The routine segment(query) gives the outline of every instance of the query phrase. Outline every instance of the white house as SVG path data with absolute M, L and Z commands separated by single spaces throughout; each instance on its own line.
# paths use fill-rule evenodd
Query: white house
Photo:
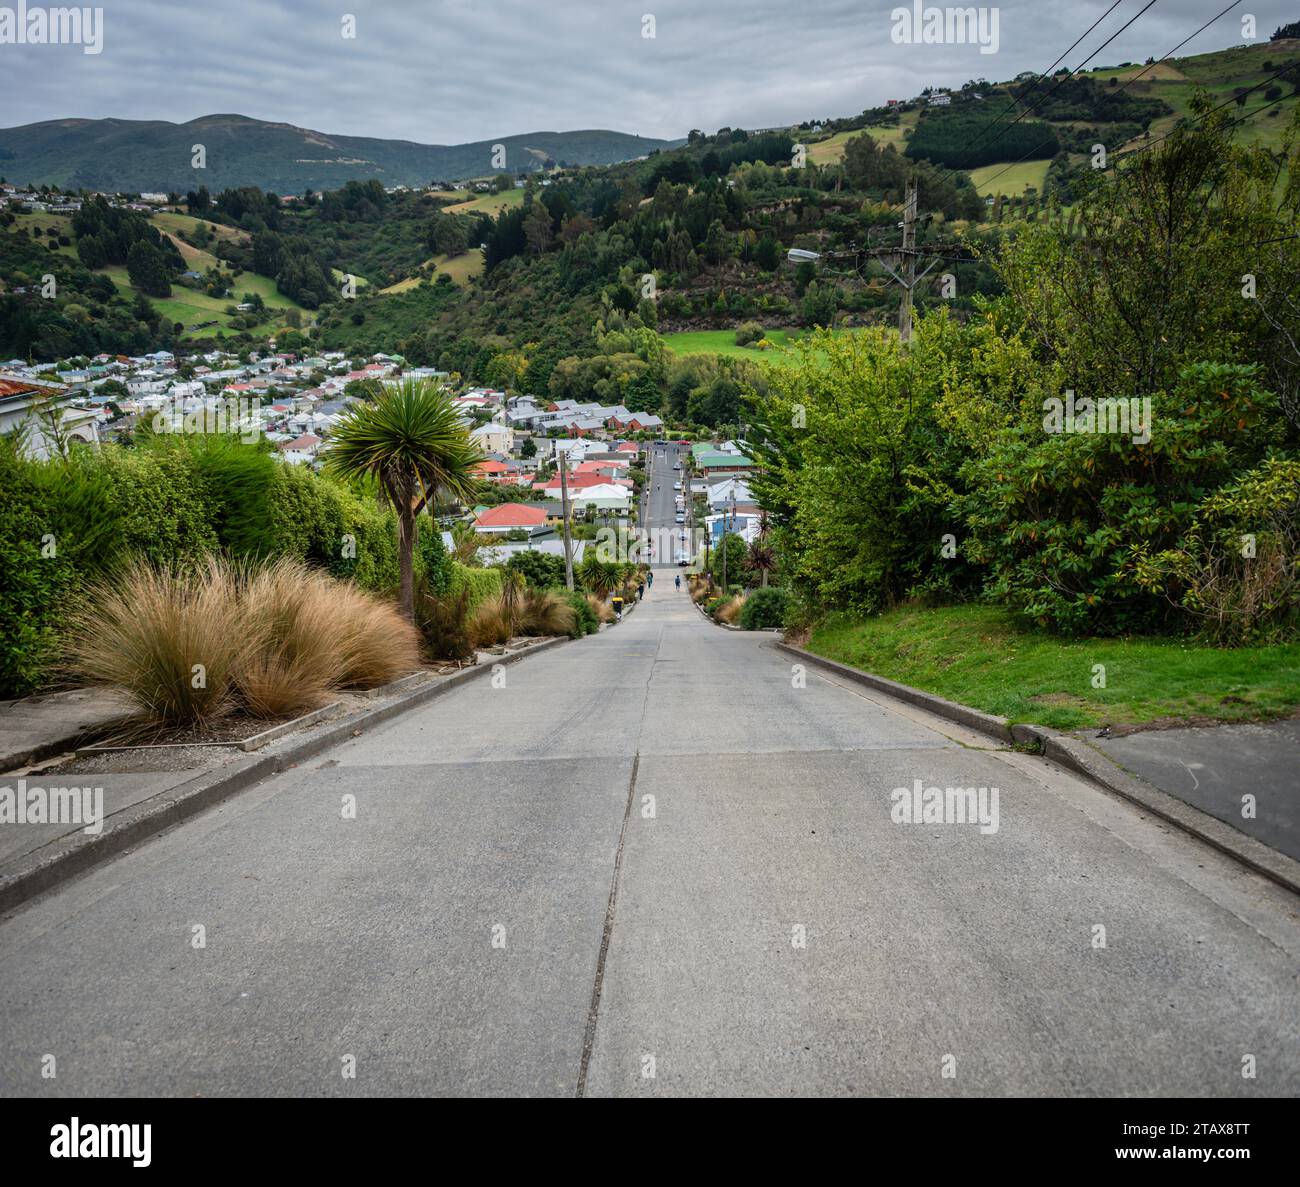
M 479 426 L 470 432 L 470 439 L 479 449 L 486 453 L 508 454 L 513 450 L 515 434 L 512 427 L 494 421 Z
M 45 460 L 55 455 L 57 435 L 96 446 L 99 442 L 98 427 L 100 416 L 96 410 L 76 407 L 70 403 L 71 395 L 65 389 L 33 384 L 26 380 L 0 374 L 0 433 L 25 432 L 25 453 L 40 460 Z

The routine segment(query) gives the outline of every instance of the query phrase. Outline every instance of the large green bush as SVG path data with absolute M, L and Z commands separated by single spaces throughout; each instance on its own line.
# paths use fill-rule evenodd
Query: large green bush
M 971 532 L 962 550 L 990 570 L 989 591 L 1031 621 L 1062 632 L 1104 634 L 1167 629 L 1180 618 L 1175 605 L 1136 579 L 1136 562 L 1142 554 L 1180 548 L 1203 498 L 1260 462 L 1286 431 L 1274 396 L 1260 387 L 1254 365 L 1198 364 L 1184 369 L 1173 392 L 1153 394 L 1150 441 L 1141 443 L 1115 432 L 1045 433 L 1037 410 L 961 471 L 971 490 L 956 502 Z
M 740 624 L 745 630 L 756 630 L 783 626 L 790 600 L 788 592 L 780 587 L 764 587 L 753 591 L 746 599 L 741 609 L 739 618 Z

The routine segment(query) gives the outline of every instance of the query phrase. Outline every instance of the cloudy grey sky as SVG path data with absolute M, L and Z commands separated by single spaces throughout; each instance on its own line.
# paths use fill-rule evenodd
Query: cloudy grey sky
M 70 116 L 184 120 L 229 111 L 331 132 L 451 144 L 522 132 L 602 127 L 666 138 L 725 126 L 764 127 L 816 117 L 849 115 L 891 97 L 913 95 L 926 84 L 957 85 L 973 76 L 1001 80 L 1024 70 L 1043 71 L 1112 4 L 1112 0 L 1010 0 L 997 6 L 999 45 L 992 55 L 973 45 L 895 45 L 891 38 L 891 0 L 104 0 L 104 50 L 91 56 L 74 47 L 0 44 L 0 127 Z M 1162 56 L 1231 0 L 1160 0 L 1092 61 L 1094 65 Z M 1300 18 L 1300 0 L 1245 0 L 1180 52 L 1218 49 L 1242 41 L 1242 16 L 1253 14 L 1262 41 L 1280 24 Z M 1064 61 L 1073 68 L 1148 2 L 1121 0 L 1114 12 Z M 355 16 L 355 39 L 342 36 L 344 14 Z M 654 16 L 654 39 L 643 37 L 643 17 Z M 18 0 L 0 0 L 0 8 L 17 9 Z

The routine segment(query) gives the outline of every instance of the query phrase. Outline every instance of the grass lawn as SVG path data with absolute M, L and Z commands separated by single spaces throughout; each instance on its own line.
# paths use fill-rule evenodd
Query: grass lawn
M 920 114 L 914 111 L 901 114 L 899 125 L 868 127 L 858 130 L 839 132 L 814 142 L 808 140 L 796 131 L 790 133 L 796 143 L 803 142 L 808 144 L 808 161 L 819 165 L 839 163 L 844 159 L 846 142 L 853 137 L 866 134 L 879 146 L 893 144 L 900 153 L 906 146 L 906 133 L 914 129 Z
M 162 230 L 178 236 L 182 231 L 191 235 L 202 223 L 206 228 L 210 235 L 231 241 L 247 241 L 249 237 L 248 233 L 222 224 L 215 223 L 190 215 L 173 212 L 159 212 L 151 215 L 151 220 Z
M 503 209 L 520 205 L 523 201 L 524 189 L 515 188 L 499 194 L 491 193 L 479 195 L 471 200 L 444 207 L 444 212 L 456 214 L 481 213 L 494 216 Z
M 427 262 L 434 266 L 433 280 L 440 274 L 446 274 L 458 285 L 465 285 L 471 277 L 479 275 L 484 271 L 484 258 L 481 248 L 475 248 L 453 258 L 443 254 L 436 255 Z M 382 293 L 400 293 L 416 287 L 421 283 L 422 277 L 410 277 L 378 290 Z
M 213 321 L 218 324 L 188 334 L 194 338 L 214 337 L 218 330 L 230 329 L 231 318 L 224 310 L 242 301 L 244 293 L 258 292 L 269 309 L 302 308 L 278 292 L 273 279 L 250 273 L 242 273 L 234 282 L 234 296 L 219 299 L 177 284 L 172 284 L 172 295 L 167 298 L 148 297 L 149 301 L 162 316 L 173 322 L 180 322 L 187 327 Z M 120 291 L 129 295 L 134 294 L 125 265 L 111 265 L 98 270 L 109 277 Z M 279 323 L 269 317 L 265 322 L 249 331 L 253 336 L 263 336 L 273 331 Z M 312 314 L 304 312 L 304 325 L 311 320 Z
M 753 346 L 738 346 L 735 342 L 735 329 L 708 331 L 687 331 L 662 335 L 667 348 L 677 355 L 713 354 L 744 358 L 757 362 L 770 362 L 780 365 L 792 361 L 792 356 L 783 349 L 791 346 L 808 331 L 800 329 L 767 329 L 766 338 L 776 349 L 758 349 Z M 853 330 L 838 330 L 834 333 L 851 333 Z
M 1300 706 L 1300 644 L 1218 650 L 1189 640 L 1158 638 L 1064 640 L 1019 628 L 1004 610 L 983 605 L 936 609 L 904 608 L 867 620 L 836 617 L 814 631 L 808 645 L 814 653 L 1012 720 L 1063 729 L 1201 719 L 1232 721 L 1288 716 Z M 1106 689 L 1092 688 L 1093 665 L 1105 665 Z
M 37 214 L 15 213 L 14 228 L 27 228 L 29 235 L 48 242 L 48 229 L 53 228 L 56 234 L 55 243 L 59 234 L 72 239 L 71 218 L 67 215 L 49 214 Z M 57 247 L 60 254 L 76 257 L 75 245 Z
M 1041 194 L 1043 190 L 1050 160 L 1044 159 L 1020 162 L 1015 164 L 1005 163 L 990 165 L 971 171 L 971 177 L 977 191 L 981 197 L 1002 193 L 1007 196 L 1020 196 L 1032 185 Z

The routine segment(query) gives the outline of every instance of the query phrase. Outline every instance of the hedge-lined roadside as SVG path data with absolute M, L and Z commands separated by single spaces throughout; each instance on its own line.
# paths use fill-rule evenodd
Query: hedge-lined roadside
M 41 462 L 23 457 L 16 438 L 0 438 L 0 641 L 0 698 L 24 695 L 51 679 L 61 627 L 87 583 L 111 571 L 117 563 L 138 559 L 173 568 L 199 564 L 214 550 L 239 558 L 287 556 L 313 563 L 376 593 L 391 593 L 399 579 L 394 514 L 338 483 L 280 462 L 265 448 L 216 437 L 147 437 L 131 449 L 109 444 L 95 450 L 75 448 L 67 457 Z M 422 522 L 415 562 L 417 575 L 439 593 L 452 582 L 452 562 L 428 519 Z

